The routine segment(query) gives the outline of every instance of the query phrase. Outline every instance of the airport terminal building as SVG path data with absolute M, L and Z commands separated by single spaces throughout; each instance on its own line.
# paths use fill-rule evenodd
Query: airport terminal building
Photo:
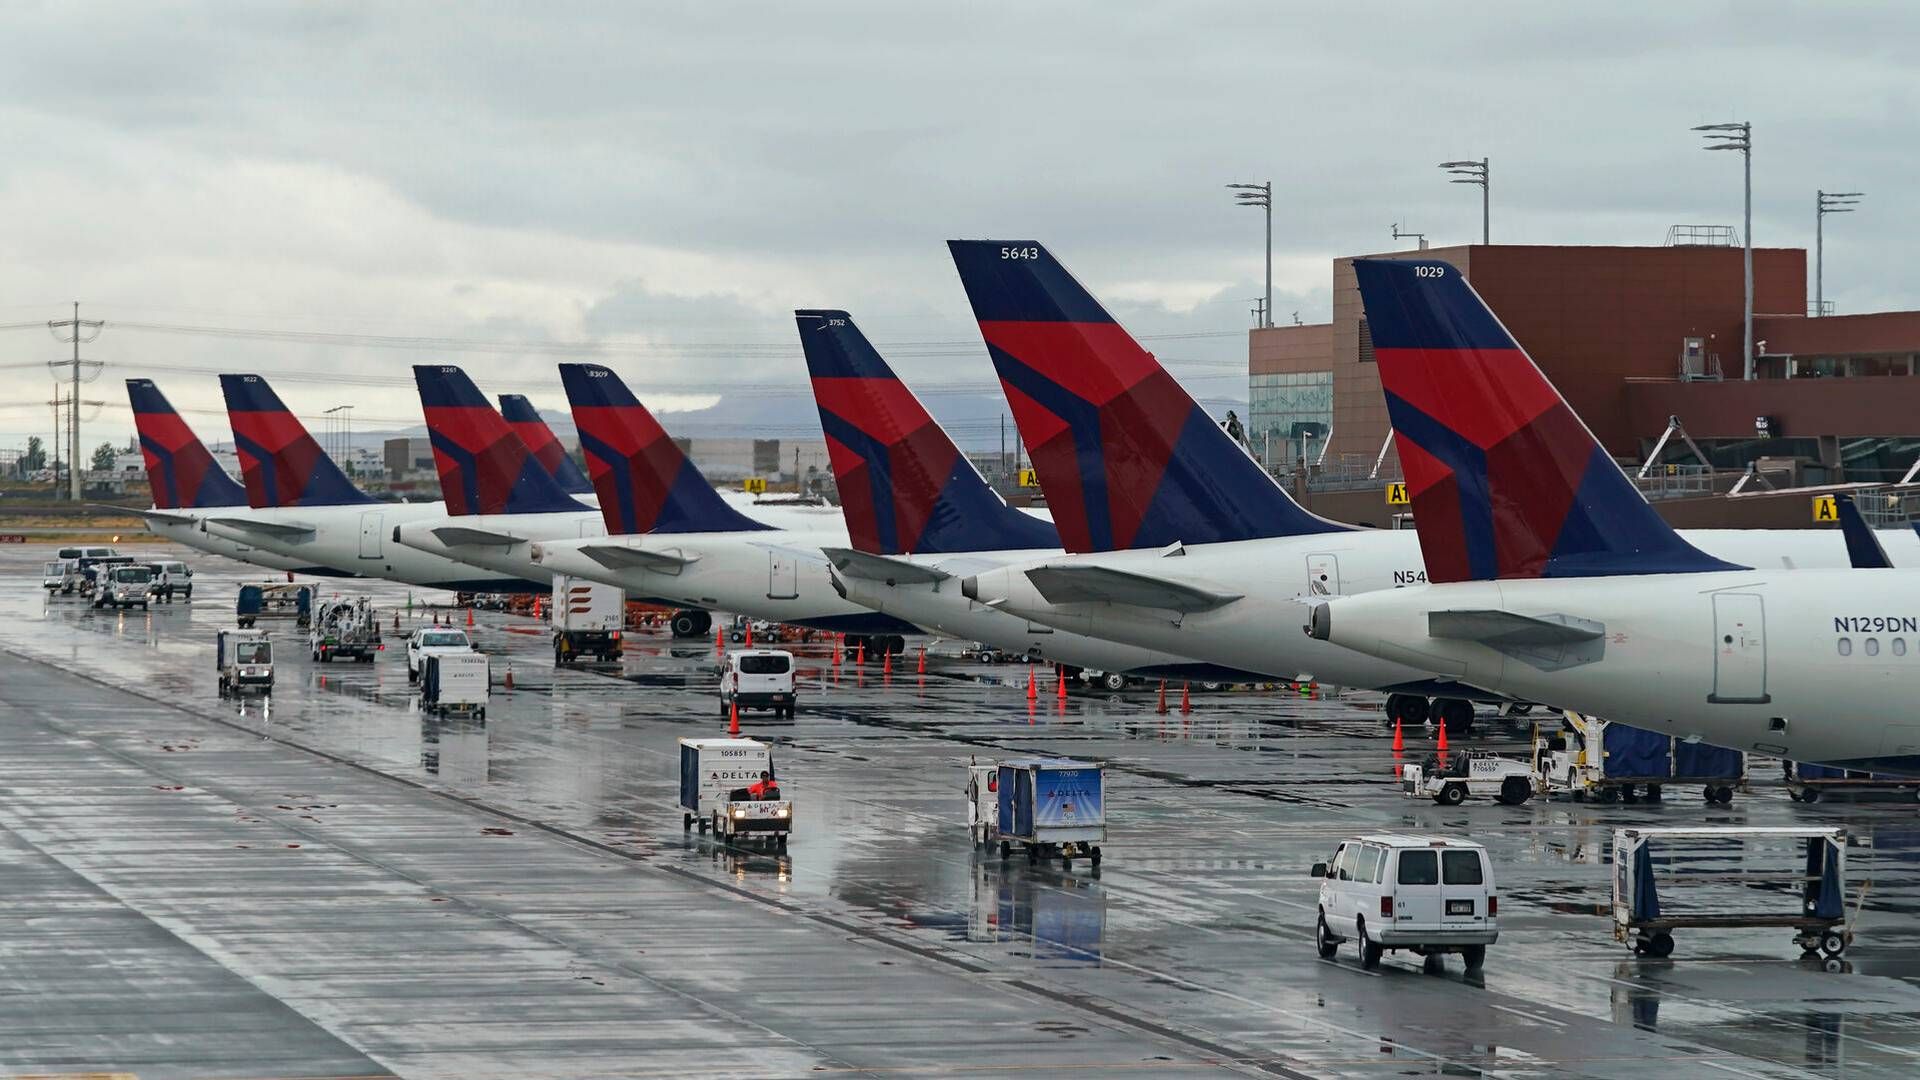
M 1808 252 L 1795 248 L 1754 249 L 1754 378 L 1742 377 L 1743 270 L 1740 247 L 1690 242 L 1703 232 L 1676 227 L 1667 246 L 1650 247 L 1471 245 L 1385 253 L 1376 257 L 1439 258 L 1458 266 L 1611 453 L 1624 462 L 1643 461 L 1675 417 L 1716 471 L 1713 485 L 1723 491 L 1753 462 L 1796 485 L 1849 481 L 1897 481 L 1920 457 L 1920 311 L 1835 315 L 1810 312 Z M 1400 475 L 1391 445 L 1380 462 L 1389 424 L 1350 256 L 1332 265 L 1333 316 L 1331 323 L 1253 329 L 1250 336 L 1249 446 L 1272 470 L 1298 474 L 1309 488 Z M 1692 449 L 1676 437 L 1660 455 L 1662 464 L 1700 465 Z

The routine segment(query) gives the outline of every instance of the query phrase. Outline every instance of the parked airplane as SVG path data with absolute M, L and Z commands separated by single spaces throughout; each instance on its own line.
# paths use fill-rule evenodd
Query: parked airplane
M 602 539 L 534 543 L 532 558 L 551 571 L 617 585 L 633 594 L 668 598 L 672 602 L 874 638 L 874 644 L 897 652 L 916 627 L 841 598 L 833 588 L 822 546 L 846 546 L 847 533 L 838 511 L 830 507 L 782 508 L 781 520 L 801 527 L 775 529 L 727 505 L 611 369 L 595 364 L 562 364 L 561 372 L 609 535 Z
M 1278 486 L 1040 244 L 1033 241 L 954 241 L 952 253 L 1069 555 L 979 573 L 961 583 L 966 596 L 1048 625 L 1267 675 L 1390 691 L 1389 713 L 1414 723 L 1426 718 L 1430 694 L 1450 727 L 1470 724 L 1475 684 L 1409 659 L 1398 662 L 1272 631 L 1303 617 L 1316 598 L 1391 589 L 1427 580 L 1417 540 L 1405 532 L 1352 529 L 1306 513 Z M 1703 548 L 1748 565 L 1847 566 L 1844 541 L 1836 531 L 1711 530 L 1688 534 Z
M 527 397 L 522 395 L 504 394 L 498 397 L 500 411 L 507 423 L 566 494 L 587 501 L 594 499 L 592 484 L 571 457 Z
M 248 507 L 245 489 L 224 472 L 151 379 L 127 379 L 127 387 L 152 496 L 152 510 L 139 511 L 149 531 L 193 548 L 274 569 L 314 575 L 339 576 L 341 571 L 310 564 L 307 560 L 277 554 L 203 530 L 203 517 Z
M 410 521 L 441 518 L 446 514 L 444 503 L 380 503 L 355 487 L 259 375 L 221 375 L 251 509 L 234 509 L 204 518 L 207 532 L 313 564 L 424 587 L 475 592 L 545 591 L 551 585 L 488 571 L 393 543 L 388 538 L 392 528 Z
M 840 596 L 953 638 L 983 642 L 1005 652 L 1100 672 L 1114 689 L 1126 684 L 1126 675 L 1230 681 L 1250 678 L 1167 654 L 1055 629 L 973 601 L 960 594 L 960 580 L 985 569 L 1059 553 L 1059 537 L 1050 522 L 1007 505 L 990 487 L 843 310 L 801 310 L 796 319 L 850 538 L 850 546 L 825 548 Z
M 1669 528 L 1643 499 L 1456 269 L 1441 261 L 1360 260 L 1355 265 L 1431 580 L 1429 586 L 1333 599 L 1316 606 L 1306 626 L 1313 638 L 1411 662 L 1493 689 L 1708 743 L 1854 768 L 1920 775 L 1920 725 L 1909 716 L 1920 655 L 1920 573 L 1892 569 L 1784 570 L 1741 567 L 1701 550 Z

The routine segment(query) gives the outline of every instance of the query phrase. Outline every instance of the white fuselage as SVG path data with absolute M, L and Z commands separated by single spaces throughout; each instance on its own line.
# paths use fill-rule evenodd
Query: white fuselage
M 1920 680 L 1920 571 L 1897 570 L 1767 570 L 1625 577 L 1454 583 L 1334 599 L 1317 617 L 1329 642 L 1447 673 L 1478 686 L 1716 745 L 1796 759 L 1920 775 L 1920 721 L 1910 711 Z M 1599 630 L 1597 638 L 1563 645 L 1508 643 L 1431 636 L 1430 612 L 1499 612 Z
M 834 574 L 846 599 L 937 633 L 965 640 L 983 642 L 1005 652 L 1038 657 L 1050 662 L 1103 671 L 1128 672 L 1172 672 L 1200 666 L 1189 658 L 1057 628 L 968 599 L 960 593 L 962 579 L 1012 564 L 1029 564 L 1060 552 L 1034 551 L 999 551 L 895 557 L 902 561 L 950 575 L 936 582 L 894 582 L 835 570 Z M 1220 678 L 1224 673 L 1196 672 L 1194 678 Z
M 1346 596 L 1423 585 L 1426 578 L 1417 536 L 1414 531 L 1362 530 L 1309 536 L 1188 546 L 1178 552 L 1147 550 L 1064 556 L 977 574 L 973 588 L 978 599 L 1017 615 L 1059 628 L 1282 679 L 1311 679 L 1334 685 L 1380 689 L 1409 686 L 1431 678 L 1431 673 L 1293 633 L 1313 604 L 1332 596 Z M 1038 566 L 1102 566 L 1239 598 L 1211 610 L 1186 613 L 1114 603 L 1048 603 L 1025 573 Z M 1708 554 L 1757 569 L 1848 567 L 1844 536 L 1837 530 L 1697 530 L 1681 534 Z M 1910 530 L 1879 533 L 1894 565 L 1920 566 L 1920 540 Z
M 196 549 L 270 569 L 300 572 L 314 572 L 333 568 L 318 567 L 312 561 L 283 555 L 203 530 L 200 519 L 211 513 L 228 514 L 237 510 L 245 512 L 245 508 L 213 508 L 209 509 L 178 509 L 159 511 L 154 513 L 177 517 L 184 520 L 168 520 L 157 517 L 146 517 L 145 526 L 153 534 Z
M 526 588 L 521 579 L 394 543 L 390 538 L 394 528 L 411 522 L 446 518 L 444 503 L 378 503 L 337 506 L 251 509 L 237 508 L 208 514 L 203 520 L 208 534 L 248 544 L 275 554 L 339 571 L 429 588 L 484 592 Z
M 619 586 L 635 597 L 649 597 L 688 607 L 720 610 L 768 620 L 857 633 L 900 633 L 906 628 L 864 606 L 842 598 L 834 588 L 822 546 L 846 547 L 848 536 L 835 508 L 829 518 L 840 528 L 808 531 L 777 530 L 711 533 L 657 533 L 530 544 L 532 560 L 550 572 Z

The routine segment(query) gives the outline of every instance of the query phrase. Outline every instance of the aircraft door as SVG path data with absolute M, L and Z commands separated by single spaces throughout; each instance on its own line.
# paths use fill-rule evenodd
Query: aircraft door
M 381 558 L 383 541 L 382 526 L 383 513 L 377 510 L 361 513 L 360 523 L 359 558 L 374 559 Z
M 1337 556 L 1331 554 L 1309 554 L 1307 558 L 1307 594 L 1316 597 L 1329 597 L 1341 595 L 1341 589 Z
M 779 550 L 770 550 L 769 555 L 769 586 L 767 595 L 771 599 L 791 599 L 797 597 L 797 562 L 791 553 Z
M 1763 599 L 1757 594 L 1721 593 L 1714 595 L 1715 659 L 1713 690 L 1708 699 L 1710 703 L 1757 704 L 1771 701 L 1766 686 L 1766 656 Z

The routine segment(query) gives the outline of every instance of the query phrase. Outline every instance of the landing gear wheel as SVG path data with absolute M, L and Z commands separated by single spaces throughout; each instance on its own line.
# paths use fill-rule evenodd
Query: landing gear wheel
M 1482 968 L 1486 953 L 1486 945 L 1470 945 L 1462 948 L 1461 953 L 1467 971 L 1476 971 Z
M 1403 695 L 1401 720 L 1407 726 L 1417 726 L 1425 724 L 1433 713 L 1427 698 L 1414 695 Z
M 1509 776 L 1503 780 L 1498 798 L 1501 803 L 1511 806 L 1518 806 L 1528 801 L 1532 794 L 1532 788 L 1525 778 L 1515 776 Z
M 1443 786 L 1437 796 L 1437 801 L 1447 806 L 1459 806 L 1465 801 L 1467 794 L 1467 788 L 1463 783 L 1451 782 Z
M 1468 735 L 1475 719 L 1474 707 L 1472 703 L 1463 699 L 1451 698 L 1439 701 L 1439 713 L 1441 722 L 1445 725 L 1449 735 L 1457 737 Z
M 1316 950 L 1321 959 L 1332 959 L 1337 954 L 1339 941 L 1333 938 L 1325 922 L 1323 914 L 1317 920 L 1315 931 Z

